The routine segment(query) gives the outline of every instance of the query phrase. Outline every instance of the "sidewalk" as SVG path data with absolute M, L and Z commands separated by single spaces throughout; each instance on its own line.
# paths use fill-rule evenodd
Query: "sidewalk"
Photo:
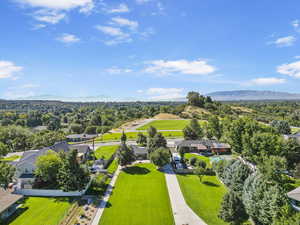
M 181 191 L 176 175 L 170 165 L 168 165 L 164 167 L 166 181 L 170 198 L 173 214 L 175 222 L 176 225 L 206 225 L 206 223 L 192 211 L 192 210 L 186 203 Z
M 119 166 L 114 175 L 104 195 L 102 200 L 97 208 L 96 216 L 94 218 L 91 224 L 92 225 L 98 225 L 100 221 L 100 219 L 102 215 L 108 201 L 113 190 L 113 188 L 120 172 L 121 167 Z

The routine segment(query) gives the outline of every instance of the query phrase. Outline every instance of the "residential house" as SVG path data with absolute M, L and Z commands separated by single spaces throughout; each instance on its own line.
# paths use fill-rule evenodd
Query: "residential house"
M 180 141 L 175 143 L 175 148 L 177 151 L 182 147 L 186 148 L 189 152 L 197 153 L 212 152 L 218 154 L 222 153 L 226 153 L 230 152 L 231 148 L 229 144 L 225 143 L 221 143 L 215 140 L 211 140 L 203 139 L 201 140 L 186 140 Z
M 300 187 L 297 188 L 293 190 L 288 193 L 287 192 L 287 196 L 291 199 L 291 203 L 294 209 L 297 209 L 295 210 L 300 211 Z
M 88 145 L 70 145 L 66 143 L 68 142 L 59 142 L 57 143 L 56 143 L 52 146 L 48 147 L 38 150 L 33 150 L 25 151 L 20 159 L 15 165 L 16 168 L 15 177 L 17 181 L 17 188 L 22 189 L 22 188 L 27 189 L 31 189 L 33 184 L 35 180 L 34 172 L 36 168 L 36 164 L 38 157 L 44 155 L 50 150 L 57 152 L 57 153 L 62 151 L 64 152 L 68 152 L 73 149 L 75 149 L 78 151 L 77 158 L 79 162 L 83 162 L 87 160 L 89 156 L 91 151 Z
M 94 139 L 99 135 L 93 134 L 72 134 L 67 136 L 67 141 L 70 142 L 81 142 L 90 140 Z
M 283 136 L 285 140 L 292 139 L 296 140 L 300 145 L 300 132 L 297 133 L 289 135 L 283 135 Z
M 18 201 L 22 199 L 24 197 L 21 195 L 12 194 L 11 192 L 0 189 L 0 220 L 4 220 L 14 213 L 16 210 L 18 205 Z
M 148 151 L 146 147 L 143 147 L 135 145 L 131 145 L 130 147 L 133 151 L 136 158 L 136 159 L 140 160 L 144 160 L 148 159 Z

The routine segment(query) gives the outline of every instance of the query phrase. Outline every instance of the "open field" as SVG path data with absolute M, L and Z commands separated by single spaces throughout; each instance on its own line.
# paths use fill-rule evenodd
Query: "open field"
M 178 181 L 180 185 L 182 192 L 187 203 L 195 213 L 201 217 L 208 225 L 223 225 L 228 224 L 218 218 L 219 211 L 223 197 L 226 192 L 225 186 L 218 180 L 216 176 L 204 176 L 201 183 L 197 175 L 177 175 Z
M 112 195 L 109 200 L 107 209 L 105 209 L 100 221 L 100 225 L 146 225 L 173 225 L 174 221 L 167 189 L 164 174 L 156 170 L 154 165 L 146 163 L 147 164 L 137 164 L 134 166 L 128 168 L 121 172 L 118 178 Z
M 104 137 L 98 137 L 94 140 L 98 141 L 102 141 L 104 142 L 111 141 L 119 141 L 121 137 L 122 133 L 107 133 L 102 136 Z M 182 131 L 162 131 L 161 133 L 167 138 L 171 138 L 182 137 L 183 135 Z M 127 137 L 127 140 L 136 140 L 139 132 L 128 132 L 126 133 Z M 146 132 L 142 132 L 142 133 L 147 134 Z
M 144 125 L 144 126 L 138 128 L 138 130 L 146 130 L 151 126 L 155 127 L 158 130 L 183 130 L 188 124 L 189 126 L 190 120 L 156 120 L 149 123 Z M 199 122 L 202 126 L 204 122 L 205 124 L 205 121 L 199 121 Z
M 98 159 L 102 158 L 106 159 L 106 160 L 111 158 L 111 157 L 116 151 L 118 149 L 118 145 L 113 145 L 109 146 L 102 146 L 96 149 L 95 153 L 95 157 Z
M 1 161 L 5 161 L 9 162 L 10 161 L 14 161 L 22 157 L 18 155 L 11 155 L 13 156 L 6 157 L 2 159 L 1 160 Z
M 11 221 L 7 223 L 10 225 L 39 225 L 43 224 L 52 225 L 57 225 L 64 217 L 70 207 L 72 203 L 71 203 L 69 198 L 50 198 L 34 197 L 30 197 L 26 199 L 25 198 L 25 202 L 22 207 L 18 209 L 17 213 L 12 216 Z

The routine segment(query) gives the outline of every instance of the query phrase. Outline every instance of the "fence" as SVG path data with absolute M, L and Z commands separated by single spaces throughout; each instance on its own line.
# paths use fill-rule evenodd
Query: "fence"
M 34 196 L 53 197 L 78 197 L 84 195 L 90 186 L 93 179 L 92 177 L 84 190 L 80 191 L 75 191 L 65 192 L 61 190 L 45 189 L 22 189 L 16 188 L 14 192 L 16 194 L 18 194 L 26 196 Z

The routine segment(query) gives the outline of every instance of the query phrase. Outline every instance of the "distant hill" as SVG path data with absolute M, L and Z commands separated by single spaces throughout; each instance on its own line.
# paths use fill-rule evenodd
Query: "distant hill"
M 249 100 L 300 100 L 300 94 L 294 94 L 285 92 L 265 91 L 245 90 L 239 90 L 235 91 L 222 91 L 214 92 L 206 94 L 207 96 L 211 96 L 214 100 L 223 101 L 228 101 Z

